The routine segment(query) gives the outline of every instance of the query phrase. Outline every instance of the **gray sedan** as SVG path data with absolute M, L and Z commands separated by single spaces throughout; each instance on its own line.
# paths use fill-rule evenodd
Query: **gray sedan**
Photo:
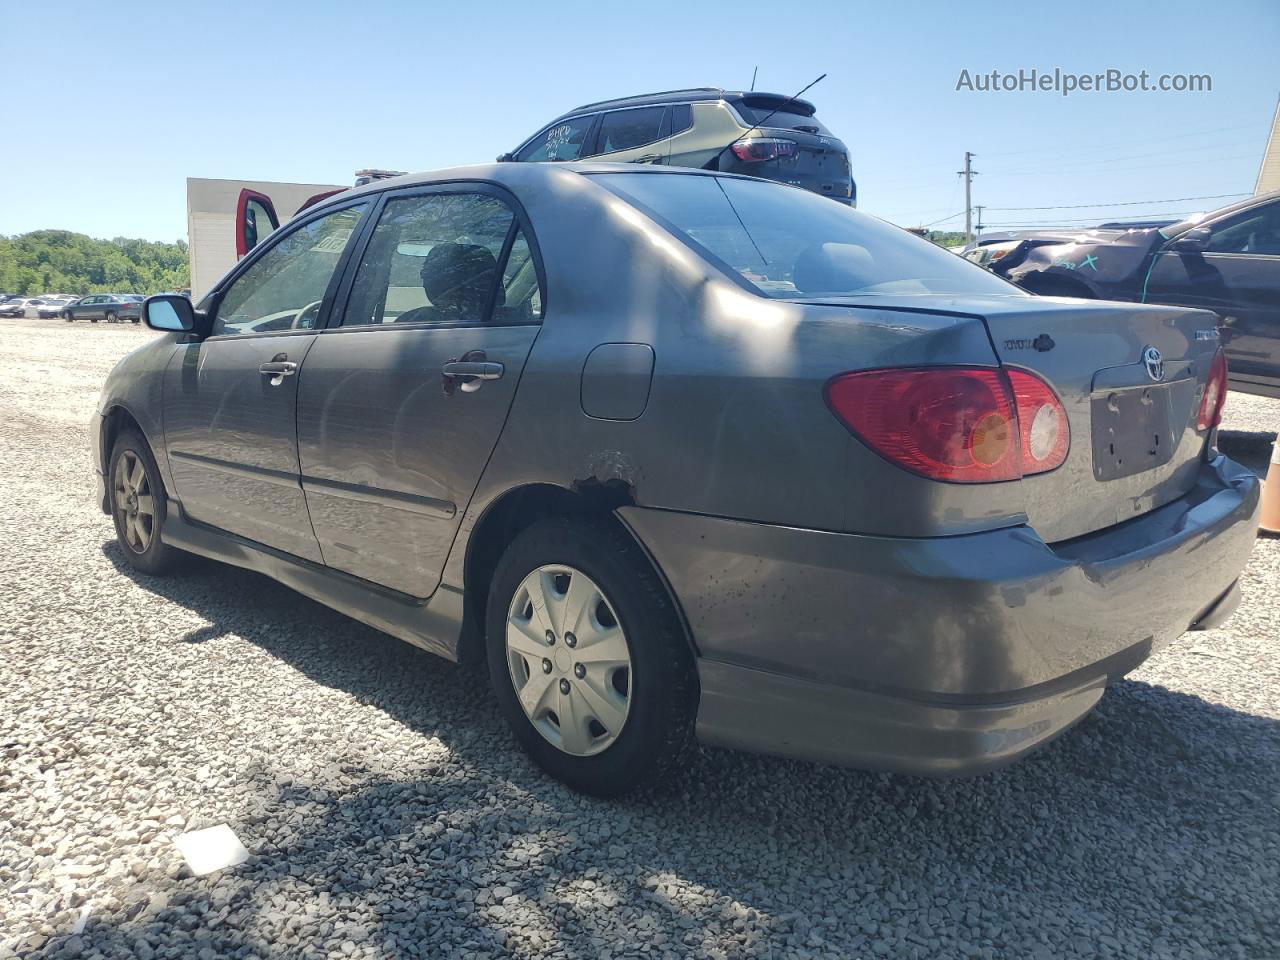
M 1230 615 L 1257 524 L 1258 481 L 1215 447 L 1227 373 L 1211 314 L 1191 309 L 1036 298 L 955 255 L 846 206 L 773 182 L 685 169 L 612 165 L 500 164 L 378 181 L 307 209 L 252 252 L 197 305 L 171 295 L 146 301 L 147 324 L 171 332 L 127 356 L 108 378 L 90 430 L 101 508 L 114 517 L 121 555 L 142 574 L 168 573 L 183 550 L 256 570 L 358 619 L 449 659 L 486 661 L 497 702 L 522 746 L 550 773 L 584 792 L 611 796 L 661 777 L 691 740 L 830 762 L 931 774 L 979 772 L 1020 758 L 1077 722 L 1116 680 L 1184 631 L 1216 625 Z

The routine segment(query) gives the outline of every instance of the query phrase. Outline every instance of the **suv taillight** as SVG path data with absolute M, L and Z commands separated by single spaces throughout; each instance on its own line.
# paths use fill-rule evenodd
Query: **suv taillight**
M 1010 480 L 1056 468 L 1066 459 L 1070 438 L 1067 414 L 1055 392 L 1042 379 L 1025 371 L 966 367 L 880 370 L 839 375 L 828 382 L 825 392 L 829 407 L 859 440 L 893 463 L 928 478 L 959 483 L 983 483 Z
M 1220 424 L 1228 385 L 1228 375 L 1227 362 L 1223 351 L 1220 347 L 1212 360 L 1197 418 L 1197 429 L 1202 431 L 1214 428 Z
M 790 140 L 774 138 L 751 138 L 738 141 L 732 144 L 731 149 L 739 160 L 750 163 L 766 161 L 796 156 L 797 151 L 797 143 Z

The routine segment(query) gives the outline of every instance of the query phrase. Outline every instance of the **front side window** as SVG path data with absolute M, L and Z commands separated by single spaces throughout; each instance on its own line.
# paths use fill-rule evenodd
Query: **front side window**
M 626 150 L 659 140 L 666 108 L 658 106 L 610 112 L 604 115 L 601 122 L 596 153 L 601 154 Z
M 1029 296 L 1014 285 L 922 238 L 846 206 L 805 190 L 760 180 L 690 174 L 623 174 L 595 175 L 614 192 L 656 218 L 710 260 L 753 286 L 759 294 L 779 299 L 929 294 Z
M 500 261 L 515 220 L 512 209 L 498 197 L 478 193 L 434 193 L 388 200 L 359 264 L 343 322 L 343 326 L 420 323 L 475 324 L 487 322 L 491 303 L 496 306 L 496 319 L 532 318 L 533 302 L 540 304 L 535 273 L 531 290 L 522 280 L 522 262 L 530 261 L 527 245 L 514 244 L 501 288 L 498 284 Z
M 582 154 L 584 143 L 595 116 L 587 116 L 567 120 L 554 124 L 523 147 L 515 156 L 518 161 L 536 162 L 540 161 L 561 162 L 577 160 Z
M 1205 248 L 1206 252 L 1280 256 L 1280 203 L 1274 203 L 1248 212 L 1242 216 L 1214 227 Z
M 235 280 L 219 302 L 210 335 L 278 332 L 291 329 L 308 329 L 314 326 L 325 294 L 343 252 L 367 207 L 360 205 L 339 210 L 310 222 L 287 235 L 269 249 Z

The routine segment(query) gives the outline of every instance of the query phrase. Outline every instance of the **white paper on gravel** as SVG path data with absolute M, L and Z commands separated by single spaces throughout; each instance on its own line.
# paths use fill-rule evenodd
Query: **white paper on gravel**
M 213 827 L 189 832 L 179 836 L 174 840 L 193 875 L 200 876 L 245 862 L 249 857 L 249 852 L 228 825 L 222 824 Z

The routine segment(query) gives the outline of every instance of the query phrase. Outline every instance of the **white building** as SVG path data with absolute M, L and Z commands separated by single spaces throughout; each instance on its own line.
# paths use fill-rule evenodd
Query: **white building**
M 285 222 L 310 198 L 333 191 L 348 189 L 350 185 L 312 184 L 193 178 L 187 178 L 187 204 L 189 259 L 192 297 L 196 302 L 237 262 L 236 227 L 238 202 L 243 190 L 249 190 L 270 198 L 281 223 Z

